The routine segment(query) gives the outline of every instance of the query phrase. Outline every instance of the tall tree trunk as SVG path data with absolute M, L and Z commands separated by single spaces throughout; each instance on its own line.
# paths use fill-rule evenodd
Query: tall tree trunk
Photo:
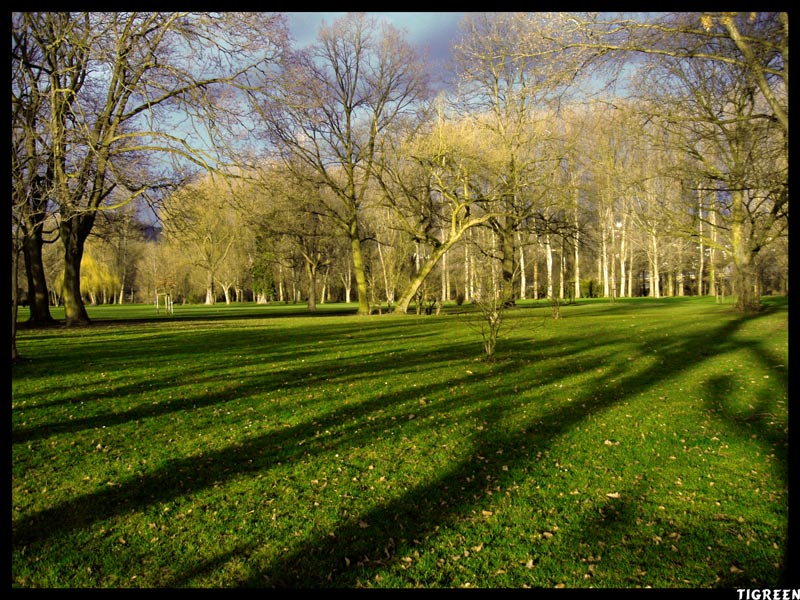
M 748 313 L 759 311 L 761 304 L 760 296 L 758 292 L 758 273 L 754 262 L 759 249 L 753 249 L 748 242 L 747 224 L 743 216 L 744 191 L 739 190 L 733 190 L 732 195 L 731 241 L 734 269 L 734 293 L 737 297 L 736 304 L 737 312 Z
M 566 257 L 564 240 L 563 235 L 561 238 L 559 262 L 559 274 L 558 287 L 559 285 L 558 297 L 560 300 L 564 300 L 565 294 L 565 289 L 564 278 L 566 267 Z
M 284 298 L 285 291 L 284 280 L 283 265 L 279 263 L 278 268 L 279 268 L 278 287 L 278 301 L 283 304 Z
M 704 296 L 704 284 L 703 286 L 705 267 L 705 246 L 703 242 L 703 237 L 704 211 L 703 197 L 699 189 L 701 185 L 698 185 L 698 209 L 699 217 L 698 221 L 699 231 L 698 230 L 699 238 L 698 274 L 696 274 L 697 288 L 696 292 L 698 296 Z
M 527 285 L 526 274 L 526 266 L 525 261 L 524 246 L 522 242 L 521 233 L 518 232 L 519 258 L 520 284 L 520 299 L 526 299 L 526 289 Z
M 660 287 L 660 281 L 658 249 L 657 236 L 653 230 L 650 234 L 651 262 L 650 277 L 650 297 L 661 298 Z
M 391 306 L 394 300 L 394 289 L 390 286 L 386 263 L 382 250 L 382 244 L 378 242 L 377 247 L 379 259 L 381 265 L 384 285 L 385 293 L 388 305 Z
M 444 253 L 441 259 L 440 277 L 441 289 L 441 300 L 444 304 L 449 298 L 449 295 L 447 287 L 447 255 L 448 254 Z
M 345 272 L 341 277 L 345 293 L 345 302 L 349 304 L 351 301 L 352 277 L 352 269 L 351 264 L 349 261 L 346 267 Z
M 539 247 L 541 243 L 537 235 L 536 237 L 535 250 L 535 255 L 533 263 L 533 299 L 538 301 L 539 297 Z
M 546 287 L 547 291 L 546 296 L 548 300 L 552 300 L 554 296 L 553 295 L 553 263 L 552 248 L 550 238 L 550 234 L 546 233 L 544 242 L 545 248 L 546 270 Z
M 515 252 L 514 233 L 511 227 L 507 225 L 499 232 L 502 254 L 502 258 L 501 262 L 502 266 L 501 296 L 503 306 L 513 306 L 515 302 L 514 286 Z
M 606 236 L 606 229 L 605 224 L 600 225 L 603 229 L 601 237 L 601 254 L 599 258 L 601 265 L 601 276 L 603 284 L 603 297 L 609 297 L 609 280 L 608 247 Z
M 633 245 L 629 243 L 628 258 L 628 280 L 627 289 L 629 297 L 633 297 L 634 293 L 633 291 L 634 279 L 634 262 Z
M 353 268 L 356 280 L 358 307 L 358 315 L 369 315 L 369 299 L 367 293 L 367 285 L 364 262 L 361 244 L 359 227 L 357 220 L 353 220 L 350 225 L 350 238 L 352 254 Z
M 609 227 L 611 234 L 611 247 L 609 255 L 610 258 L 609 263 L 609 294 L 613 300 L 616 294 L 616 265 L 618 260 L 618 256 L 616 244 L 616 229 L 612 213 L 612 221 Z
M 20 232 L 18 227 L 16 234 L 16 238 L 12 242 L 12 269 L 11 278 L 13 283 L 12 288 L 11 343 L 11 354 L 12 362 L 17 361 L 20 357 L 16 344 L 17 325 L 19 301 L 18 294 L 19 288 L 18 283 L 18 277 L 21 248 Z
M 717 289 L 716 256 L 717 235 L 716 218 L 716 206 L 712 205 L 710 208 L 709 217 L 711 229 L 711 235 L 712 243 L 709 256 L 708 279 L 707 295 L 717 295 Z
M 623 216 L 620 229 L 620 250 L 619 254 L 620 260 L 620 270 L 619 293 L 619 297 L 622 298 L 626 296 L 626 263 L 627 241 L 627 217 Z M 628 293 L 630 296 L 630 292 L 628 289 Z
M 575 244 L 573 248 L 574 254 L 573 258 L 574 264 L 572 268 L 575 279 L 575 298 L 576 300 L 581 297 L 581 265 L 580 246 L 579 242 L 581 233 L 578 220 L 578 202 L 580 194 L 577 187 L 575 189 L 574 217 L 575 231 Z
M 85 241 L 92 228 L 96 215 L 92 210 L 81 215 L 65 216 L 60 225 L 60 235 L 64 248 L 64 275 L 63 298 L 65 314 L 65 325 L 70 326 L 79 326 L 91 324 L 81 293 L 81 263 L 84 253 Z
M 317 266 L 315 262 L 306 259 L 306 273 L 308 281 L 308 291 L 307 310 L 314 313 L 317 309 L 316 304 L 316 290 L 317 270 Z
M 68 235 L 65 245 L 65 257 L 64 274 L 63 297 L 65 313 L 65 325 L 70 326 L 88 325 L 90 320 L 81 295 L 80 285 L 81 273 L 80 266 L 84 248 L 84 242 L 74 238 L 72 242 L 67 241 L 73 236 Z
M 468 242 L 464 244 L 464 271 L 463 276 L 464 284 L 463 288 L 464 292 L 464 301 L 469 302 L 471 298 L 470 281 L 470 261 L 469 244 Z
M 28 322 L 36 325 L 49 324 L 55 321 L 51 315 L 49 308 L 49 296 L 45 272 L 43 264 L 42 250 L 43 244 L 41 229 L 36 227 L 33 233 L 24 235 L 22 242 L 28 289 L 28 298 L 30 309 L 30 314 Z

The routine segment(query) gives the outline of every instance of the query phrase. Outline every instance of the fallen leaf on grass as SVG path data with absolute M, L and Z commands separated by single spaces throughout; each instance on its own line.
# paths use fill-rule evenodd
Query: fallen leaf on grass
M 610 492 L 612 493 L 607 493 L 606 496 L 610 498 L 620 498 L 620 494 L 617 492 Z

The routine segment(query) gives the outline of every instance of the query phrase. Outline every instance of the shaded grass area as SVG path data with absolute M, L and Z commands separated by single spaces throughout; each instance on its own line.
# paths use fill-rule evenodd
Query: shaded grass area
M 88 329 L 22 329 L 17 338 L 24 361 L 12 368 L 12 586 L 61 587 L 774 587 L 788 582 L 788 307 L 786 299 L 770 299 L 765 312 L 746 318 L 706 298 L 653 301 L 586 302 L 561 308 L 562 320 L 552 321 L 549 306 L 527 303 L 510 312 L 494 364 L 480 361 L 481 343 L 463 306 L 439 317 L 393 316 L 358 317 L 341 307 L 328 314 L 309 316 L 252 308 L 212 316 L 194 307 L 194 317 L 144 319 L 153 307 L 126 307 L 126 319 L 115 319 L 110 306 L 90 315 L 97 323 Z

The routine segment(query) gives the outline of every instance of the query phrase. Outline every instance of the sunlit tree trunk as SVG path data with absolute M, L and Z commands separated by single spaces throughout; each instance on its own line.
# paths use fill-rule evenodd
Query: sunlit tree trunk
M 698 221 L 699 239 L 698 248 L 699 252 L 698 257 L 698 271 L 696 275 L 697 286 L 696 293 L 699 297 L 704 295 L 705 256 L 705 245 L 703 240 L 704 232 L 704 221 L 706 217 L 706 213 L 702 194 L 698 186 L 697 194 L 698 200 L 697 208 L 698 212 Z
M 561 237 L 559 256 L 559 269 L 558 292 L 558 297 L 560 300 L 564 300 L 565 294 L 565 286 L 564 279 L 566 268 L 566 258 L 564 238 Z
M 533 299 L 538 300 L 539 298 L 539 247 L 541 243 L 537 235 L 535 247 L 535 255 L 533 263 Z
M 352 278 L 352 270 L 349 262 L 341 276 L 345 293 L 345 302 L 350 304 L 351 300 Z
M 317 263 L 307 260 L 305 263 L 305 267 L 308 283 L 308 291 L 307 310 L 311 312 L 315 312 L 317 303 L 316 300 L 317 274 Z
M 609 272 L 608 247 L 606 236 L 606 228 L 604 223 L 600 225 L 602 229 L 601 238 L 601 251 L 599 259 L 598 259 L 601 266 L 601 273 L 600 277 L 603 283 L 603 293 L 604 297 L 609 297 L 610 293 L 609 292 L 610 288 L 609 283 Z
M 619 256 L 620 258 L 619 297 L 622 298 L 626 296 L 626 267 L 629 265 L 626 265 L 627 239 L 627 215 L 623 214 L 620 220 L 620 229 Z M 628 295 L 630 295 L 630 290 L 628 289 Z
M 712 244 L 709 253 L 708 282 L 707 295 L 716 295 L 717 291 L 717 274 L 716 270 L 717 242 L 716 211 L 716 206 L 712 205 L 709 214 L 709 218 L 711 229 Z
M 660 288 L 659 255 L 658 241 L 655 232 L 651 231 L 649 235 L 650 249 L 649 255 L 650 259 L 650 297 L 661 298 Z
M 545 256 L 546 268 L 546 289 L 547 299 L 554 299 L 553 280 L 553 257 L 551 241 L 549 233 L 546 233 L 544 237 Z
M 578 210 L 578 204 L 579 192 L 576 187 L 574 199 L 574 233 L 573 254 L 574 290 L 574 298 L 577 299 L 581 297 L 581 290 L 580 279 L 581 275 L 580 270 L 580 250 L 579 246 L 580 240 L 580 232 Z
M 742 208 L 744 200 L 744 192 L 740 190 L 733 190 L 732 195 L 732 206 L 733 212 L 731 226 L 731 237 L 732 255 L 734 266 L 734 293 L 737 297 L 736 306 L 740 312 L 756 312 L 760 306 L 760 297 L 758 293 L 758 275 L 754 260 L 759 250 L 753 251 L 748 243 L 749 233 L 745 229 L 749 226 L 742 217 Z
M 525 256 L 524 249 L 524 245 L 522 242 L 521 233 L 518 231 L 519 259 L 520 281 L 520 299 L 526 299 L 526 291 L 527 285 Z

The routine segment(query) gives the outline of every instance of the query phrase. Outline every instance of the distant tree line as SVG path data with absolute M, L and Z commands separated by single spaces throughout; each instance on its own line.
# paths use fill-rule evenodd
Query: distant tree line
M 508 307 L 518 299 L 733 294 L 740 311 L 758 310 L 761 294 L 788 292 L 788 16 L 784 13 L 693 13 L 638 15 L 551 13 L 471 13 L 464 17 L 445 80 L 436 81 L 403 34 L 370 14 L 350 14 L 320 28 L 316 44 L 295 49 L 281 13 L 12 13 L 12 249 L 14 301 L 30 304 L 32 323 L 51 322 L 50 305 L 64 304 L 67 325 L 89 324 L 85 303 L 148 302 L 166 291 L 178 302 L 305 302 L 312 311 L 319 302 L 354 301 L 363 315 L 381 303 L 400 313 L 441 301 L 471 301 L 491 291 Z

